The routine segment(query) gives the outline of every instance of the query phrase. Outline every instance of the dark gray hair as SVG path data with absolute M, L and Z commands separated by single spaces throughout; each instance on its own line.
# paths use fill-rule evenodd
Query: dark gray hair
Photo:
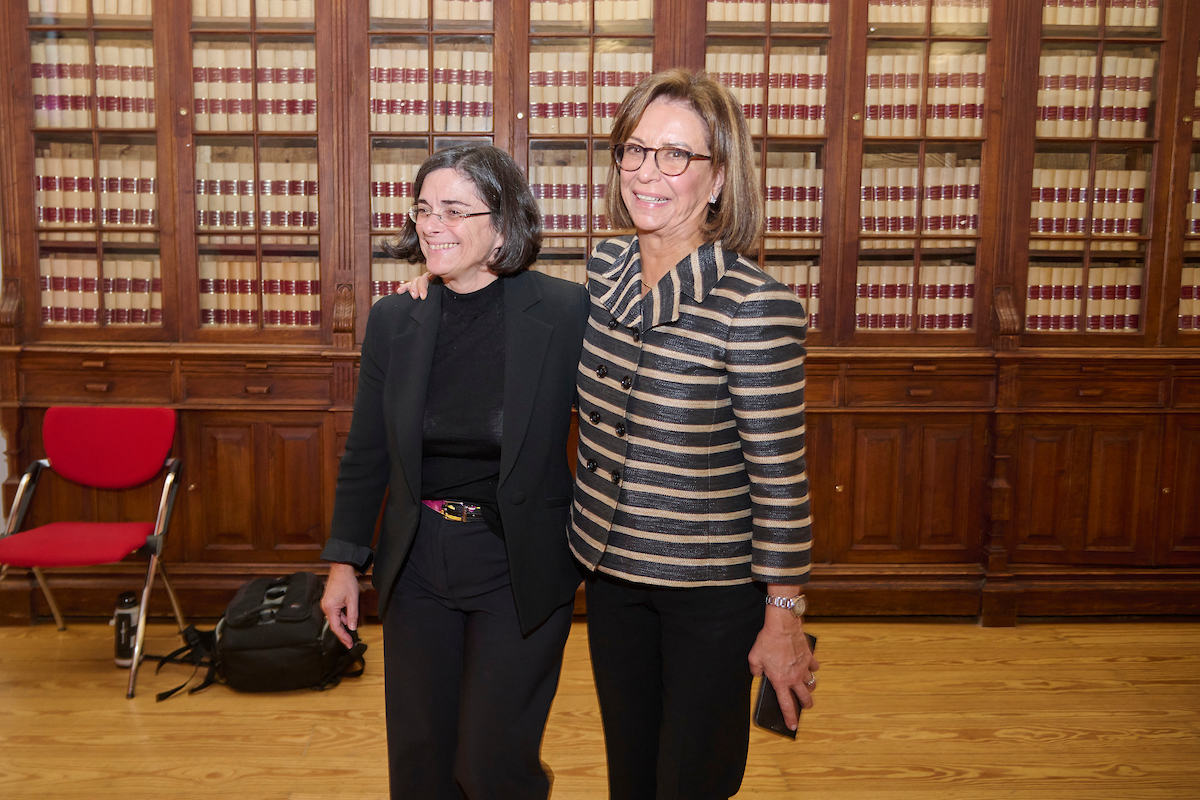
M 525 177 L 512 157 L 502 150 L 490 145 L 467 145 L 437 151 L 423 163 L 414 182 L 414 197 L 419 197 L 424 182 L 428 175 L 440 169 L 451 169 L 470 180 L 491 213 L 491 225 L 505 239 L 489 266 L 491 272 L 501 277 L 515 275 L 528 269 L 535 261 L 540 251 L 542 237 L 540 212 Z M 425 263 L 414 223 L 406 217 L 405 225 L 395 242 L 383 244 L 383 250 L 393 257 L 415 263 Z

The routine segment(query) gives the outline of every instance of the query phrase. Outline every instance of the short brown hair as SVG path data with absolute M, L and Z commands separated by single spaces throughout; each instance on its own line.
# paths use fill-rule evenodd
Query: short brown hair
M 414 196 L 419 197 L 424 181 L 430 173 L 440 169 L 452 169 L 469 179 L 491 213 L 491 225 L 505 237 L 497 255 L 488 266 L 490 272 L 501 277 L 511 276 L 526 270 L 535 262 L 540 251 L 542 238 L 540 212 L 527 182 L 519 167 L 508 153 L 491 145 L 467 145 L 436 151 L 420 168 L 414 182 Z M 384 243 L 383 249 L 388 255 L 414 263 L 425 263 L 414 223 L 406 217 L 405 224 L 396 242 Z
M 625 143 L 636 127 L 648 106 L 657 99 L 677 100 L 688 105 L 698 114 L 706 127 L 713 171 L 724 171 L 724 187 L 716 203 L 710 207 L 701 231 L 707 242 L 720 240 L 726 248 L 743 254 L 756 252 L 763 225 L 763 205 L 759 178 L 753 166 L 752 143 L 740 104 L 729 91 L 706 73 L 677 68 L 651 74 L 640 81 L 626 97 L 617 111 L 610 139 L 611 146 Z M 606 193 L 607 214 L 615 228 L 633 228 L 633 222 L 621 196 L 619 170 L 614 162 L 608 178 Z

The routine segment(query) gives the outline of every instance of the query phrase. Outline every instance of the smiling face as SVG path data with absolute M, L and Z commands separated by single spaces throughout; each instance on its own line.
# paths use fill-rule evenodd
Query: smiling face
M 701 226 L 705 220 L 709 201 L 720 193 L 724 180 L 723 174 L 715 171 L 709 161 L 693 160 L 681 175 L 665 176 L 657 169 L 654 154 L 648 152 L 644 162 L 636 171 L 620 171 L 622 198 L 641 239 L 657 239 L 672 252 L 678 251 L 680 259 L 704 242 Z M 626 142 L 649 148 L 678 147 L 700 155 L 711 155 L 707 130 L 701 117 L 685 102 L 660 98 L 649 105 Z
M 441 278 L 445 284 L 455 292 L 468 293 L 482 288 L 498 278 L 487 269 L 494 252 L 503 244 L 503 237 L 493 226 L 492 216 L 486 215 L 462 219 L 456 227 L 450 227 L 431 214 L 415 226 L 428 271 Z M 473 181 L 452 168 L 434 170 L 425 177 L 416 204 L 437 214 L 452 208 L 465 214 L 487 211 L 489 206 L 480 198 Z

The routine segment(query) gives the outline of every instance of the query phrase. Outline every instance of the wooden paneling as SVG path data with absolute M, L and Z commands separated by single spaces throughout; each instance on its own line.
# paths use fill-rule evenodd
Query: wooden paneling
M 1200 493 L 1197 489 L 1200 485 L 1200 416 L 1188 415 L 1168 417 L 1164 437 L 1164 469 L 1159 492 L 1162 512 L 1160 516 L 1160 535 L 1157 539 L 1156 563 L 1166 565 L 1200 565 Z
M 1064 416 L 1038 415 L 1021 419 L 1017 425 L 1018 456 L 1015 525 L 1009 547 L 1012 562 L 1095 564 L 1149 564 L 1153 547 L 1156 482 L 1159 459 L 1161 419 L 1111 415 Z

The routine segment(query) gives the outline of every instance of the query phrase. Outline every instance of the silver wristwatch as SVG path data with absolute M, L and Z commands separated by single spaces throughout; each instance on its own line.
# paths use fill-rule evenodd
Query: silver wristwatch
M 767 594 L 766 599 L 766 604 L 776 606 L 783 609 L 789 610 L 794 618 L 798 618 L 802 617 L 806 610 L 807 606 L 805 595 L 801 594 L 794 597 L 780 597 Z

